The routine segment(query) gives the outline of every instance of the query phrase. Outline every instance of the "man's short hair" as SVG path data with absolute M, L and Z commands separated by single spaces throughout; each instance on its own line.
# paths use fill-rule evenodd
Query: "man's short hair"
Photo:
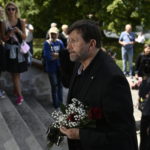
M 61 28 L 63 29 L 61 30 L 68 29 L 68 25 L 67 24 L 63 24 Z
M 76 30 L 80 32 L 85 42 L 89 42 L 92 39 L 96 40 L 96 47 L 99 48 L 101 47 L 101 36 L 99 28 L 96 22 L 91 20 L 79 20 L 75 22 L 68 28 L 68 34 L 69 34 L 74 30 Z

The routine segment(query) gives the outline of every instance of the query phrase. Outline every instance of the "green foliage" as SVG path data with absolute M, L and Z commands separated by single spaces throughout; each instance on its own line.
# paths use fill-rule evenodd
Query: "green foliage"
M 99 22 L 102 29 L 104 29 L 119 33 L 124 29 L 125 24 L 131 23 L 133 25 L 133 29 L 136 25 L 141 25 L 145 28 L 143 29 L 145 30 L 150 28 L 150 0 L 94 0 L 63 0 L 65 1 L 59 0 L 14 0 L 17 4 L 19 6 L 22 18 L 28 18 L 29 22 L 34 25 L 35 29 L 34 35 L 37 37 L 45 37 L 45 35 L 50 26 L 51 21 L 52 22 L 57 22 L 59 28 L 62 24 L 69 24 L 69 25 L 76 20 L 82 19 L 85 18 L 91 18 Z M 0 0 L 0 4 L 3 6 L 10 0 Z
M 34 39 L 33 43 L 34 51 L 33 57 L 37 59 L 41 60 L 41 58 L 43 46 L 44 39 L 38 39 L 40 38 L 36 39 L 38 38 Z
M 42 53 L 42 49 L 40 48 L 35 47 L 34 50 L 33 58 L 35 58 L 39 60 L 41 60 Z
M 145 44 L 150 44 L 150 39 L 149 39 L 145 41 Z
M 34 16 L 33 20 L 37 23 L 36 25 L 39 30 L 43 32 L 47 31 L 51 22 L 57 22 L 59 27 L 62 23 L 71 24 L 73 21 L 84 18 L 89 18 L 89 16 L 93 19 L 99 22 L 102 29 L 106 29 L 115 32 L 120 32 L 125 29 L 124 28 L 125 24 L 131 23 L 134 27 L 137 25 L 142 25 L 145 29 L 149 29 L 150 25 L 150 18 L 148 14 L 149 14 L 150 10 L 150 1 L 146 0 L 112 0 L 91 0 L 64 0 L 63 2 L 59 0 L 46 0 L 42 1 L 34 0 L 36 4 L 36 9 L 37 9 L 41 10 L 35 15 Z
M 118 59 L 117 58 L 116 63 L 119 67 L 122 71 L 122 60 Z

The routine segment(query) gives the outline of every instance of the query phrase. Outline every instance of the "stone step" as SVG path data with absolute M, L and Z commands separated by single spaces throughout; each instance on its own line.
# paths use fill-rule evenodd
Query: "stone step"
M 20 105 L 19 106 L 15 104 L 15 100 L 16 98 L 12 96 L 11 95 L 10 99 L 21 116 L 26 123 L 29 128 L 32 132 L 36 139 L 43 149 L 43 150 L 47 150 L 47 144 L 46 133 L 47 129 L 44 124 L 43 124 L 34 112 L 28 105 L 26 102 L 26 99 L 28 98 L 23 98 L 25 99 L 23 103 Z M 28 99 L 30 99 L 29 96 Z
M 14 138 L 20 148 L 20 150 L 46 150 L 42 148 L 41 148 L 40 144 L 39 144 L 29 128 L 18 112 L 15 108 L 14 106 L 7 96 L 1 100 L 0 101 L 0 111 L 2 115 L 6 122 L 6 123 Z M 12 145 L 12 142 L 15 143 L 12 141 L 5 145 L 7 146 Z M 21 106 L 17 106 L 15 107 L 19 107 Z M 15 150 L 17 149 L 12 149 Z M 8 150 L 7 148 L 6 150 Z
M 38 117 L 42 123 L 43 123 L 46 128 L 48 128 L 48 127 L 52 121 L 52 119 L 50 113 L 48 113 L 40 103 L 34 98 L 30 96 L 26 96 L 25 99 L 25 100 L 28 105 L 34 112 Z M 49 109 L 52 109 L 50 106 Z
M 46 99 L 37 99 L 37 101 L 38 101 L 41 106 L 42 104 L 42 107 L 49 113 L 47 114 L 51 114 L 55 109 L 54 109 L 51 101 Z
M 47 112 L 44 108 L 36 99 L 32 97 L 26 96 L 26 101 L 29 106 L 39 118 L 43 124 L 44 124 L 47 129 L 49 125 L 52 121 L 51 114 Z M 58 147 L 54 145 L 51 149 L 52 150 L 68 150 L 67 140 L 65 137 L 64 140 L 63 144 L 59 147 Z M 49 110 L 52 111 L 54 111 L 54 109 L 48 105 L 49 106 Z
M 4 119 L 0 111 L 0 150 L 20 150 L 19 146 L 18 145 L 13 137 L 13 134 L 12 136 L 11 132 L 8 127 L 7 124 Z
M 36 100 L 43 106 L 46 111 L 50 114 L 55 110 L 52 104 L 52 100 L 50 99 L 48 100 L 43 98 L 42 100 L 41 98 Z M 67 99 L 68 89 L 67 88 L 63 88 L 63 104 L 66 104 Z

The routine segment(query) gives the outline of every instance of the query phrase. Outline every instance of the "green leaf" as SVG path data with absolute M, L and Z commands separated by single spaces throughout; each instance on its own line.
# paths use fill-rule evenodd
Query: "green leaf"
M 66 108 L 67 107 L 63 104 L 61 104 L 60 108 L 63 114 L 67 113 L 65 112 Z

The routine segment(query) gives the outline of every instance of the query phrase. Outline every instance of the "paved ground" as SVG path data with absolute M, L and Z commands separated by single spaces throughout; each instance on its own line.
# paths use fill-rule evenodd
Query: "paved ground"
M 140 125 L 141 115 L 141 111 L 139 111 L 137 107 L 138 105 L 138 90 L 133 90 L 131 89 L 132 96 L 134 108 L 134 116 L 136 121 L 136 125 L 139 130 Z M 137 131 L 138 145 L 140 140 L 140 134 L 139 136 L 140 133 L 138 129 Z M 129 78 L 128 78 L 126 79 L 130 82 L 129 83 L 133 80 Z

